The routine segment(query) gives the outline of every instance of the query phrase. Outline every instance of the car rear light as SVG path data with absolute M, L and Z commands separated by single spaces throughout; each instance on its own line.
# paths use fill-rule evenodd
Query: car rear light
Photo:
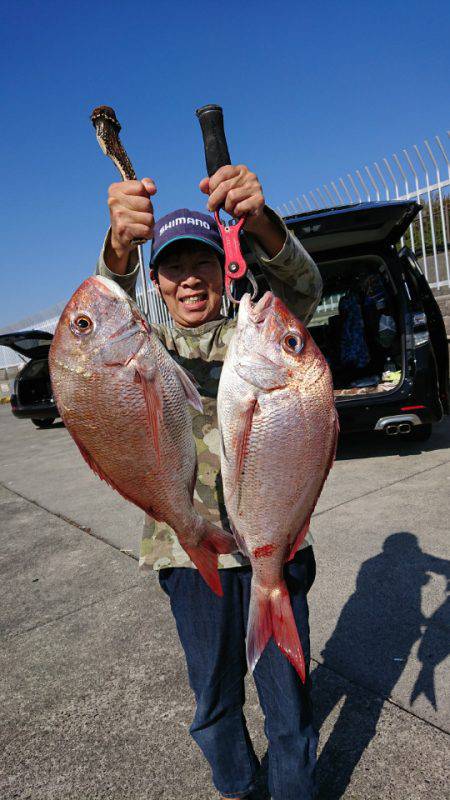
M 424 409 L 427 407 L 423 405 L 412 405 L 410 406 L 406 406 L 401 408 L 400 410 L 403 411 L 408 411 L 413 410 Z
M 419 346 L 424 344 L 429 341 L 429 333 L 428 331 L 426 314 L 422 312 L 417 312 L 413 314 L 413 336 L 414 346 Z

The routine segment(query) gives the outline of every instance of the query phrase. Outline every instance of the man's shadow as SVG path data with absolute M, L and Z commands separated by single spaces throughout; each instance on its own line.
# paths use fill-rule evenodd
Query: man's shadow
M 313 673 L 316 725 L 319 729 L 337 704 L 343 701 L 342 708 L 321 754 L 318 765 L 319 800 L 337 800 L 343 796 L 354 770 L 374 736 L 385 698 L 389 697 L 402 673 L 414 644 L 421 638 L 418 655 L 423 667 L 410 696 L 412 704 L 422 693 L 434 707 L 438 707 L 434 683 L 434 669 L 449 652 L 449 639 L 442 624 L 445 613 L 448 627 L 448 602 L 444 603 L 429 619 L 421 613 L 421 589 L 428 581 L 430 572 L 450 578 L 450 562 L 422 552 L 414 535 L 408 532 L 397 532 L 385 539 L 382 553 L 366 561 L 359 572 L 355 591 L 344 607 L 334 631 L 322 652 L 323 662 Z

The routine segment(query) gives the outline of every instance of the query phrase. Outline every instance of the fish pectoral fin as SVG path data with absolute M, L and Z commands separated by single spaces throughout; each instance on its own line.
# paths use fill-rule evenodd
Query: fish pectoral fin
M 235 368 L 238 375 L 249 384 L 264 391 L 271 391 L 278 388 L 284 388 L 288 380 L 288 374 L 286 369 L 268 361 L 250 360 L 242 359 L 236 363 Z
M 234 462 L 235 466 L 231 484 L 231 491 L 234 492 L 238 485 L 245 463 L 255 410 L 258 400 L 252 395 L 247 401 L 242 403 L 238 408 L 239 422 L 238 431 L 235 442 L 235 457 Z
M 203 407 L 201 398 L 199 392 L 194 384 L 192 376 L 183 368 L 177 362 L 173 361 L 176 368 L 176 373 L 184 391 L 188 402 L 197 410 L 201 413 L 203 413 Z
M 136 358 L 131 362 L 135 369 L 135 379 L 142 387 L 150 430 L 154 448 L 159 461 L 161 453 L 160 442 L 160 429 L 163 413 L 163 393 L 159 373 L 157 367 L 148 363 L 142 359 Z

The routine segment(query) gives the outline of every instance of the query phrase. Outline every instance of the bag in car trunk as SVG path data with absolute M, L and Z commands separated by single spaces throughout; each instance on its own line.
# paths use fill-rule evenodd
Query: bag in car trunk
M 332 371 L 336 397 L 388 392 L 398 387 L 402 379 L 403 359 L 400 330 L 400 317 L 395 288 L 383 259 L 378 256 L 361 256 L 321 263 L 320 268 L 324 284 L 322 299 L 309 325 L 310 332 L 327 359 Z

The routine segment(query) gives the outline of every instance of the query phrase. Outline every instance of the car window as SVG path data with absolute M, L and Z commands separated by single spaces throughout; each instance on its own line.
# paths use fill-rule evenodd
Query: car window
M 37 348 L 42 346 L 49 345 L 49 338 L 42 339 L 38 338 L 26 338 L 18 341 L 18 345 L 20 342 L 20 348 L 23 350 L 32 350 L 33 348 Z
M 314 326 L 321 325 L 328 322 L 329 318 L 338 314 L 339 302 L 344 293 L 345 292 L 337 293 L 328 293 L 325 289 L 320 303 L 317 307 L 313 316 L 309 324 L 309 327 Z

